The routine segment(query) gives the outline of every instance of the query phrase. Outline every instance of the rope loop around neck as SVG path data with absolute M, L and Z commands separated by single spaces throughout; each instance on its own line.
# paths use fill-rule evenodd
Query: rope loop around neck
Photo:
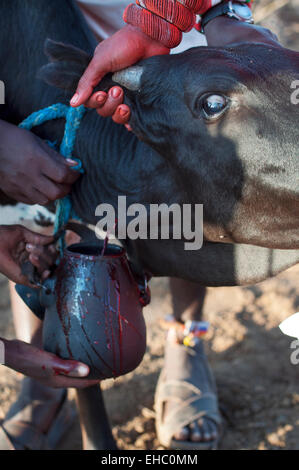
M 59 150 L 60 154 L 65 158 L 69 158 L 79 162 L 73 169 L 82 173 L 84 172 L 81 161 L 72 156 L 75 144 L 75 139 L 83 117 L 87 109 L 83 106 L 75 108 L 69 106 L 61 103 L 57 103 L 41 110 L 34 112 L 19 124 L 19 127 L 30 131 L 33 128 L 51 120 L 64 118 L 66 121 L 63 139 L 60 145 Z M 57 234 L 66 225 L 70 218 L 78 218 L 74 213 L 70 196 L 67 196 L 62 199 L 56 201 L 56 210 L 54 228 L 54 234 Z M 65 246 L 64 237 L 60 239 L 60 249 L 62 254 Z M 56 147 L 56 144 L 49 142 L 50 147 Z

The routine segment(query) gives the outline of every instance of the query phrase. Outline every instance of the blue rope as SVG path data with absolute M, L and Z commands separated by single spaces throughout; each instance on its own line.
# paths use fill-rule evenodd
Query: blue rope
M 82 106 L 74 108 L 64 104 L 58 103 L 33 113 L 20 123 L 19 127 L 24 129 L 31 130 L 33 127 L 38 126 L 50 120 L 64 118 L 66 122 L 63 139 L 59 149 L 60 154 L 67 159 L 68 157 L 79 163 L 72 168 L 80 173 L 84 172 L 81 161 L 73 157 L 72 154 L 75 143 L 76 135 L 81 123 L 81 121 L 86 111 L 86 107 Z M 70 218 L 78 218 L 74 212 L 72 206 L 72 202 L 70 196 L 67 196 L 62 199 L 56 201 L 56 210 L 54 228 L 54 234 L 58 233 L 63 226 L 68 222 Z M 64 239 L 60 239 L 60 249 L 62 254 L 65 244 Z M 56 143 L 47 142 L 52 147 L 56 147 Z

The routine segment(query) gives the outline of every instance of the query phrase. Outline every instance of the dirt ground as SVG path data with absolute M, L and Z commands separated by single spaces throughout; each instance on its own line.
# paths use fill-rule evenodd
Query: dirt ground
M 220 398 L 220 403 L 225 425 L 224 433 L 220 449 L 299 449 L 299 367 L 290 363 L 290 339 L 282 335 L 277 326 L 282 320 L 299 310 L 299 265 L 276 277 L 254 286 L 242 288 L 209 288 L 205 308 L 205 319 L 212 323 L 205 344 L 217 381 Z M 159 444 L 155 436 L 153 401 L 155 386 L 163 361 L 164 334 L 157 321 L 170 311 L 170 298 L 167 279 L 155 279 L 152 283 L 152 304 L 144 310 L 148 329 L 148 347 L 143 363 L 136 371 L 115 381 L 107 381 L 104 385 L 106 402 L 114 434 L 121 449 L 159 449 Z M 256 14 L 263 24 L 276 32 L 284 44 L 299 51 L 299 0 L 288 1 L 281 0 L 269 1 L 256 1 Z M 0 365 L 0 420 L 4 415 L 17 395 L 22 376 Z M 14 337 L 7 282 L 4 278 L 0 276 L 0 336 Z M 78 422 L 59 448 L 66 449 L 79 449 L 81 445 Z M 74 392 L 70 390 L 70 399 L 74 402 Z

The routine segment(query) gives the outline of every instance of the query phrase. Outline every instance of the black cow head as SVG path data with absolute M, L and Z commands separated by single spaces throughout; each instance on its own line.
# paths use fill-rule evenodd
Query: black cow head
M 126 101 L 132 108 L 131 125 L 136 136 L 148 144 L 167 160 L 175 175 L 179 187 L 183 189 L 186 202 L 204 204 L 204 235 L 206 240 L 222 242 L 244 243 L 275 248 L 299 248 L 299 159 L 297 151 L 298 131 L 298 105 L 291 102 L 292 85 L 299 77 L 299 54 L 277 46 L 245 43 L 221 49 L 201 47 L 191 49 L 182 54 L 150 58 L 127 70 L 114 75 L 112 79 L 126 88 Z M 50 83 L 73 92 L 82 73 L 90 59 L 83 51 L 49 41 L 45 49 L 53 62 L 42 69 L 41 74 Z M 113 82 L 109 76 L 106 83 L 101 83 L 101 89 L 111 86 Z
M 203 202 L 205 217 L 205 237 L 216 242 L 220 235 L 224 241 L 241 242 L 281 248 L 299 248 L 299 183 L 298 124 L 299 106 L 292 102 L 295 84 L 299 77 L 299 54 L 280 47 L 273 47 L 263 44 L 241 44 L 221 49 L 203 47 L 191 49 L 180 55 L 154 57 L 139 65 L 144 69 L 139 82 L 139 92 L 127 95 L 132 108 L 132 126 L 138 137 L 152 146 L 175 166 L 186 186 L 193 202 Z

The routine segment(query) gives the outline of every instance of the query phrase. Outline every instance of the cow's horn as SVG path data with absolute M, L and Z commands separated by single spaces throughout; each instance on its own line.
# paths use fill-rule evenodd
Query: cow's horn
M 139 66 L 133 66 L 126 69 L 120 71 L 113 74 L 112 79 L 114 81 L 120 85 L 132 91 L 137 91 L 140 89 L 141 85 L 141 78 L 143 71 L 143 67 Z

